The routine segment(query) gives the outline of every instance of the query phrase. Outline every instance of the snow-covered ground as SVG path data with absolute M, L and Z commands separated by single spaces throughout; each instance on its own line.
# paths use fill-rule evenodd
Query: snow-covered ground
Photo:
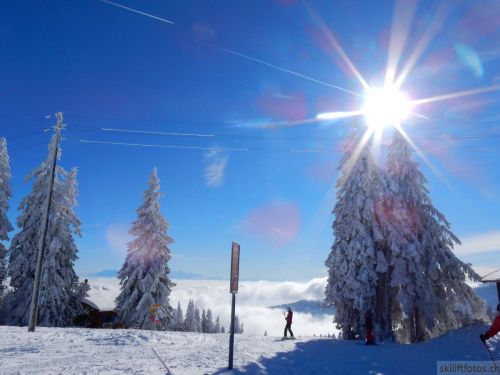
M 152 350 L 152 345 L 174 375 L 188 374 L 193 375 L 226 373 L 228 345 L 228 334 L 203 334 L 172 332 L 158 332 L 135 330 L 109 330 L 40 328 L 34 333 L 27 333 L 27 328 L 0 326 L 0 371 L 2 375 L 19 374 L 166 374 L 167 372 Z M 489 361 L 489 356 L 478 337 L 480 333 L 485 331 L 486 326 L 475 326 L 455 331 L 426 343 L 410 345 L 383 344 L 373 347 L 364 346 L 357 342 L 323 338 L 304 338 L 282 341 L 278 337 L 245 335 L 236 335 L 235 346 L 235 374 L 288 374 L 350 374 L 411 375 L 436 374 L 436 361 L 466 360 L 471 361 Z M 496 358 L 500 358 L 500 337 L 489 343 Z

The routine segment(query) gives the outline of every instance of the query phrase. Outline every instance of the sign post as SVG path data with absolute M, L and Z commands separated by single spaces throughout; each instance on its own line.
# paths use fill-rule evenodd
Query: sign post
M 232 303 L 231 314 L 230 331 L 229 354 L 229 361 L 228 368 L 229 370 L 233 369 L 233 358 L 234 344 L 235 320 L 235 296 L 238 291 L 239 271 L 240 245 L 235 242 L 232 243 L 231 260 L 230 290 L 230 292 L 232 295 Z

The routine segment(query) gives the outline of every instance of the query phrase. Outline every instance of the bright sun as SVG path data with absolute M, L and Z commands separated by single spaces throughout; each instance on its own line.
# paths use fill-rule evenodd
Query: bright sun
M 411 105 L 409 100 L 405 94 L 392 87 L 385 87 L 383 88 L 370 88 L 367 92 L 362 112 L 369 126 L 373 128 L 380 129 L 384 127 L 398 125 L 410 115 L 411 111 Z

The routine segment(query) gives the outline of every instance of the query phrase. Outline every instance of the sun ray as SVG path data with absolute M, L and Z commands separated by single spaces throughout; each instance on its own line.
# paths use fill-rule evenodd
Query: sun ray
M 285 128 L 290 127 L 294 127 L 319 122 L 319 119 L 315 118 L 306 118 L 304 119 L 288 121 L 285 121 L 271 122 L 263 125 L 262 127 L 266 129 Z
M 333 33 L 326 24 L 325 22 L 312 6 L 305 0 L 302 2 L 306 8 L 313 19 L 324 34 L 328 41 L 337 51 L 340 55 L 343 60 L 351 71 L 356 77 L 365 90 L 369 88 L 368 84 L 359 71 L 352 62 Z
M 412 24 L 417 4 L 417 0 L 397 0 L 395 6 L 391 30 L 388 55 L 385 78 L 385 86 L 391 85 L 394 81 L 399 62 L 408 38 L 410 27 Z
M 431 171 L 447 189 L 451 192 L 455 194 L 453 188 L 446 180 L 443 175 L 430 161 L 427 157 L 413 141 L 408 135 L 403 128 L 399 125 L 395 125 L 395 128 L 403 137 L 414 150 L 420 158 Z
M 401 87 L 401 86 L 428 46 L 440 29 L 449 13 L 449 7 L 443 6 L 437 9 L 435 17 L 433 19 L 422 35 L 400 74 L 393 85 L 397 88 Z
M 363 110 L 357 110 L 355 111 L 347 111 L 327 112 L 318 114 L 316 117 L 317 120 L 332 120 L 345 118 L 359 116 L 363 114 Z
M 411 101 L 412 105 L 418 105 L 441 101 L 454 99 L 483 93 L 492 92 L 500 90 L 500 84 L 497 85 L 460 91 L 452 93 L 440 95 L 432 97 L 420 99 L 413 100 Z

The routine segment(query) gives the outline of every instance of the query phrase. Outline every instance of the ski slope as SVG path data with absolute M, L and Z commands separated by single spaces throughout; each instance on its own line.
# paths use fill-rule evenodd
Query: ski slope
M 276 337 L 246 335 L 235 335 L 235 368 L 233 372 L 227 372 L 228 334 L 202 334 L 178 332 L 158 332 L 135 330 L 100 330 L 69 328 L 38 328 L 35 333 L 28 334 L 27 328 L 0 326 L 0 374 L 167 374 L 167 371 L 156 357 L 151 348 L 153 346 L 174 375 L 226 374 L 319 374 L 356 375 L 360 374 L 401 375 L 436 374 L 436 361 L 447 360 L 489 360 L 488 354 L 478 338 L 479 334 L 485 331 L 486 326 L 475 326 L 458 330 L 426 343 L 407 345 L 393 344 L 381 344 L 375 347 L 367 347 L 357 342 L 323 338 L 301 338 L 283 341 Z M 500 337 L 490 340 L 490 345 L 495 356 L 500 360 Z

